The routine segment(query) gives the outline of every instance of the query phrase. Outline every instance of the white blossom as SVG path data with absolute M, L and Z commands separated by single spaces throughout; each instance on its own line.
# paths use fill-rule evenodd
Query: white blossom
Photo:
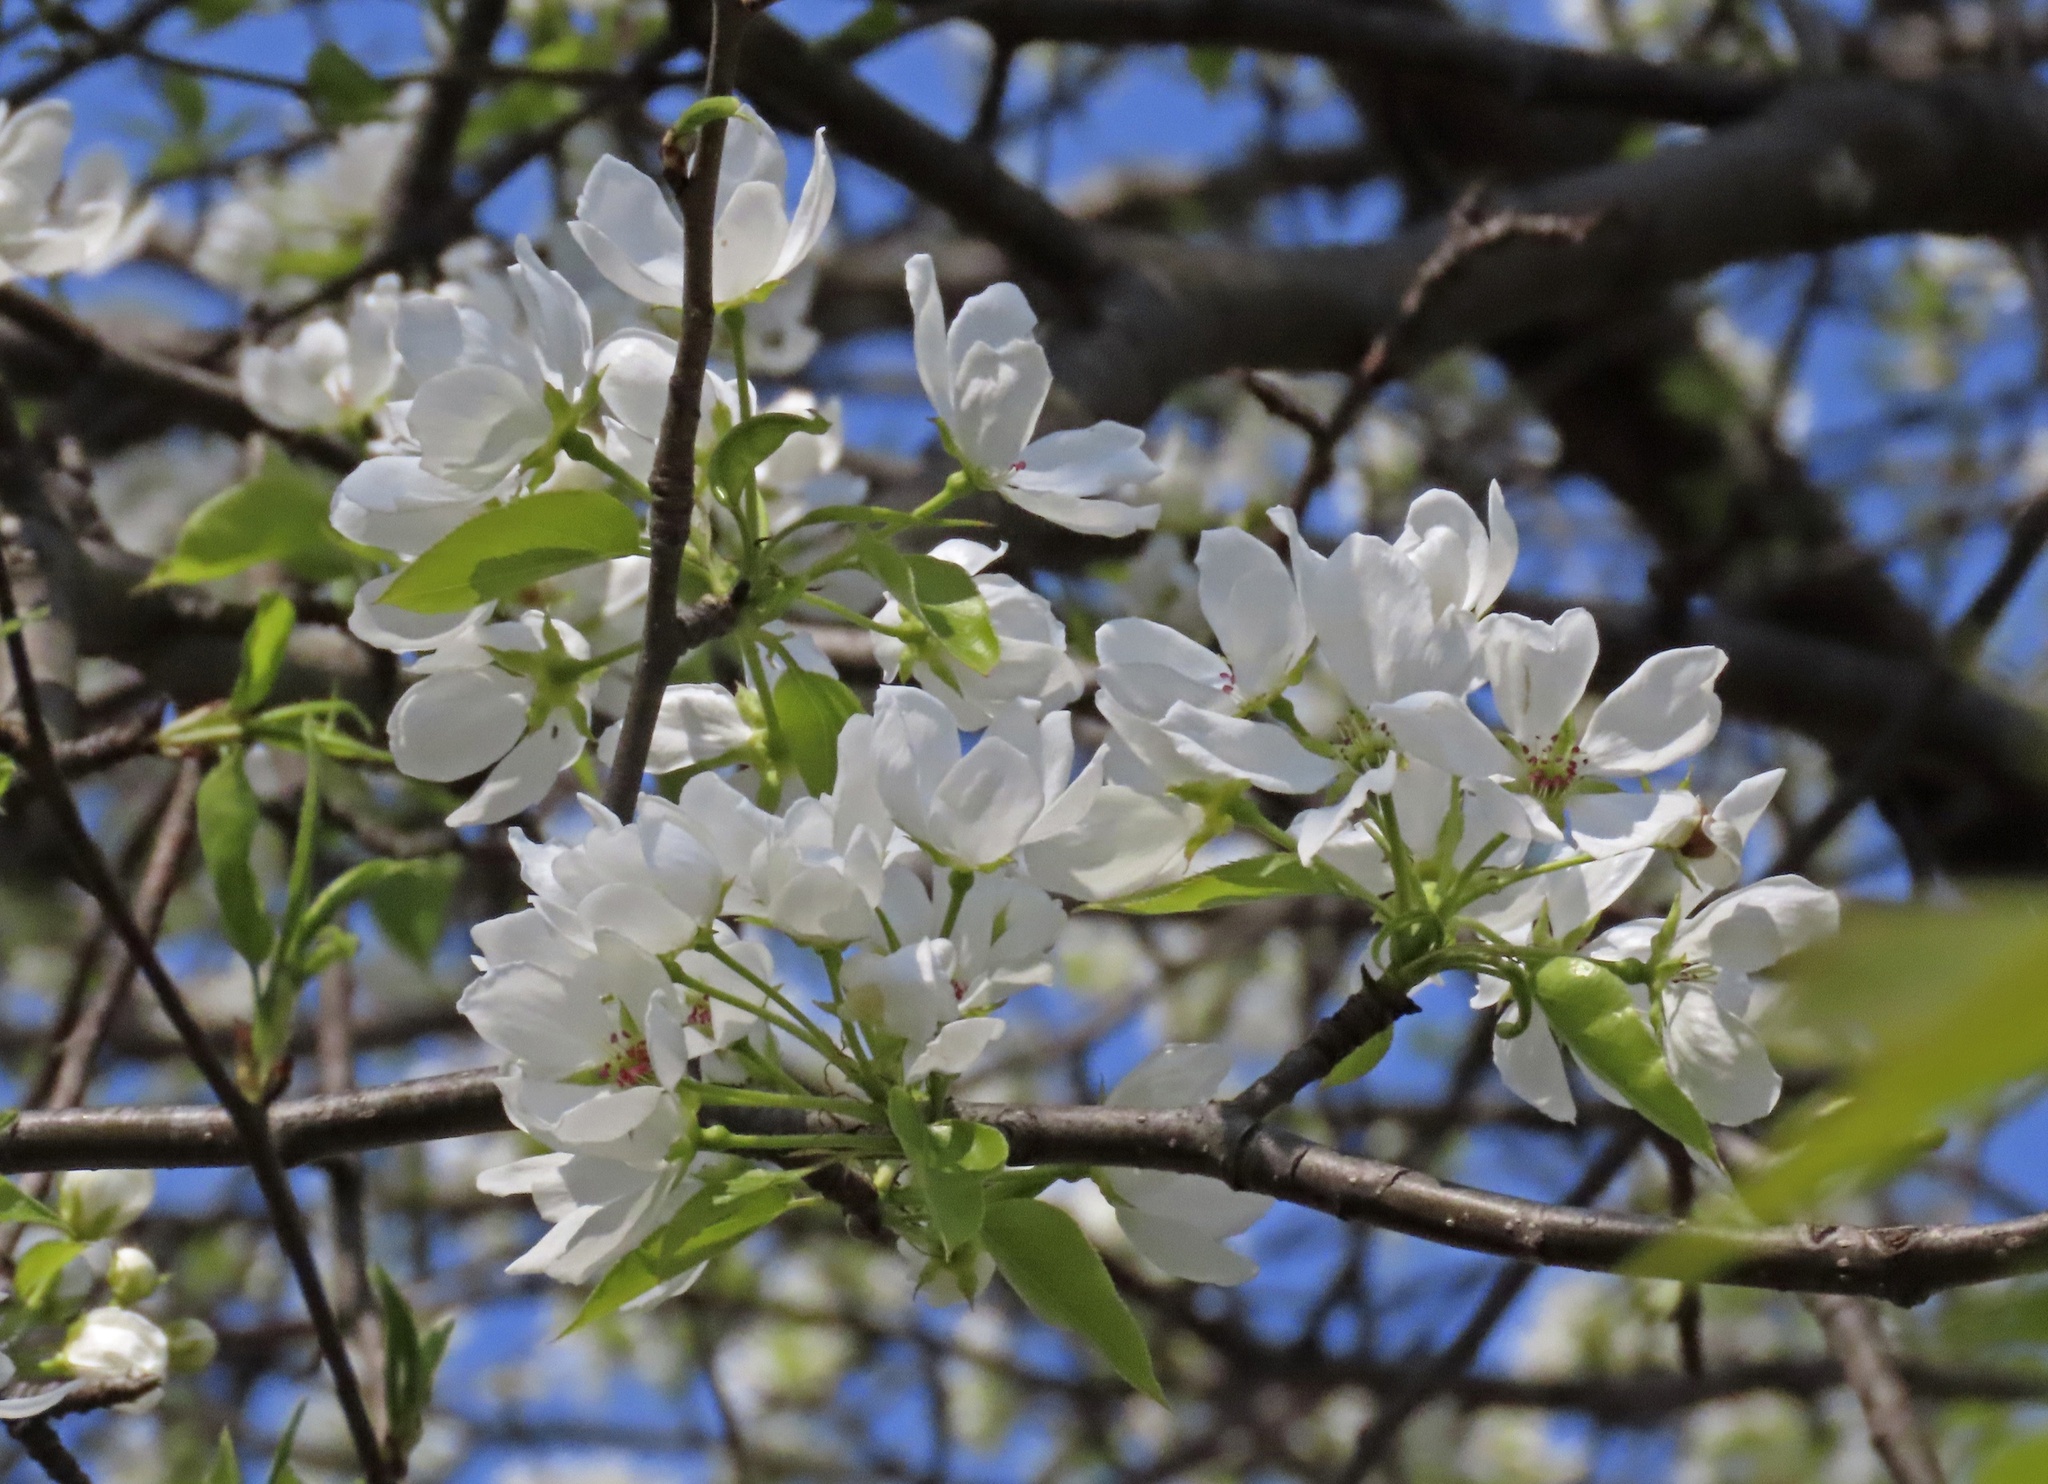
M 1047 521 L 1088 535 L 1123 536 L 1155 526 L 1159 506 L 1134 506 L 1106 496 L 1123 487 L 1154 480 L 1159 468 L 1143 453 L 1143 432 L 1111 421 L 1031 439 L 1053 380 L 1049 363 L 1033 336 L 1037 318 L 1015 284 L 998 283 L 969 299 L 948 328 L 931 259 L 922 253 L 907 262 L 906 276 L 913 312 L 916 362 L 921 383 L 953 447 L 978 483 Z
M 727 121 L 714 216 L 713 299 L 719 308 L 741 305 L 790 276 L 815 248 L 829 220 L 837 188 L 822 128 L 814 135 L 814 163 L 792 218 L 785 204 L 786 160 L 778 137 L 750 110 L 744 108 Z M 656 181 L 614 156 L 606 155 L 593 167 L 578 200 L 570 230 L 601 273 L 622 291 L 650 305 L 676 307 L 683 300 L 684 242 L 682 221 Z

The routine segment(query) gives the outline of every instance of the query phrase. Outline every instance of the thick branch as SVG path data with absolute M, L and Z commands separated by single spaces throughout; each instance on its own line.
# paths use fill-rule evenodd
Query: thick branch
M 1342 4 L 1332 0 L 973 0 L 948 12 L 980 24 L 1001 44 L 1054 41 L 1099 45 L 1183 45 L 1245 47 L 1268 53 L 1291 53 L 1369 67 L 1398 64 L 1408 73 L 1451 75 L 1503 89 L 1521 104 L 1584 104 L 1643 117 L 1715 126 L 1748 116 L 1766 104 L 1783 87 L 1783 79 L 1739 75 L 1682 65 L 1661 65 L 1626 56 L 1605 55 L 1483 31 L 1436 16 L 1393 7 Z
M 1120 1165 L 1200 1174 L 1338 1217 L 1481 1253 L 1596 1272 L 1628 1267 L 1639 1276 L 1687 1276 L 1691 1270 L 1647 1248 L 1678 1229 L 1668 1219 L 1550 1205 L 1450 1184 L 1401 1165 L 1337 1152 L 1214 1105 L 1175 1110 L 963 1104 L 959 1113 L 1003 1130 L 1017 1163 Z M 1794 1225 L 1709 1233 L 1727 1257 L 1717 1281 L 1783 1291 L 1849 1293 L 1913 1303 L 1935 1292 L 2048 1269 L 2048 1214 L 1995 1223 L 1878 1228 Z M 339 1153 L 503 1130 L 508 1127 L 490 1073 L 465 1073 L 347 1094 L 277 1103 L 269 1110 L 270 1130 L 282 1162 L 293 1165 Z M 232 1166 L 244 1162 L 239 1134 L 223 1112 L 203 1107 L 86 1109 L 63 1113 L 26 1112 L 0 1140 L 0 1171 L 121 1166 L 162 1168 Z M 728 1108 L 722 1121 L 748 1132 L 824 1132 L 837 1126 L 822 1114 L 785 1122 Z

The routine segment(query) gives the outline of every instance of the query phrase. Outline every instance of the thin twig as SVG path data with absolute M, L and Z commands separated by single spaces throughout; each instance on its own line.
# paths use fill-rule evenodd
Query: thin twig
M 8 1431 L 29 1458 L 37 1464 L 54 1484 L 92 1484 L 91 1477 L 62 1441 L 48 1417 L 37 1416 L 8 1423 Z
M 703 126 L 687 156 L 672 130 L 662 143 L 663 172 L 681 207 L 684 232 L 683 325 L 648 483 L 653 497 L 649 524 L 650 560 L 643 640 L 605 794 L 606 804 L 621 821 L 633 816 L 663 692 L 681 655 L 717 624 L 729 629 L 746 597 L 743 583 L 712 608 L 701 604 L 687 619 L 677 613 L 682 558 L 694 513 L 695 445 L 701 410 L 701 389 L 716 325 L 711 276 L 716 197 L 726 126 L 721 118 Z M 730 93 L 746 11 L 733 0 L 714 0 L 705 97 Z
M 1384 1400 L 1359 1438 L 1342 1477 L 1350 1484 L 1366 1478 L 1391 1448 L 1408 1418 L 1472 1365 L 1483 1346 L 1537 1272 L 1539 1264 L 1522 1261 L 1499 1273 L 1458 1335 L 1432 1359 L 1420 1366 L 1410 1387 Z M 1585 1206 L 1595 1200 L 1633 1156 L 1643 1136 L 1639 1130 L 1625 1130 L 1615 1136 L 1586 1169 L 1562 1203 L 1568 1206 Z
M 243 1093 L 213 1048 L 157 955 L 153 941 L 134 916 L 97 843 L 82 819 L 53 752 L 5 561 L 0 561 L 0 615 L 17 698 L 29 743 L 23 763 L 70 850 L 79 883 L 93 897 L 179 1035 L 190 1057 L 235 1127 L 312 1322 L 362 1466 L 370 1484 L 388 1484 L 389 1475 L 336 1319 L 326 1296 L 297 1203 L 271 1137 L 267 1117 Z M 11 406 L 0 410 L 11 419 Z
M 1867 1300 L 1831 1295 L 1805 1297 L 1804 1304 L 1819 1324 L 1851 1390 L 1862 1407 L 1873 1447 L 1897 1484 L 1945 1484 L 1943 1470 L 1917 1417 L 1910 1391 L 1887 1344 L 1874 1307 Z
M 1420 1008 L 1404 990 L 1377 979 L 1361 966 L 1362 987 L 1319 1023 L 1302 1043 L 1285 1054 L 1276 1065 L 1229 1101 L 1231 1107 L 1256 1120 L 1289 1102 L 1306 1086 L 1329 1074 L 1347 1055 Z

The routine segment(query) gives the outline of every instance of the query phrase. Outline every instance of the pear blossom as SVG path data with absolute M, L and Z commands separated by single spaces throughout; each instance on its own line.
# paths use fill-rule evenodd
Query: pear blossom
M 1247 716 L 1271 703 L 1292 682 L 1313 640 L 1284 563 L 1267 546 L 1239 529 L 1205 531 L 1196 557 L 1202 610 L 1224 651 L 1223 659 L 1176 631 L 1143 618 L 1115 619 L 1098 630 L 1098 709 L 1137 756 L 1165 786 L 1239 780 L 1279 793 L 1310 794 L 1329 784 L 1338 770 L 1333 760 L 1311 752 L 1284 726 Z
M 1357 820 L 1357 813 L 1371 795 L 1382 794 L 1389 800 L 1398 834 L 1414 853 L 1425 858 L 1434 855 L 1455 799 L 1462 810 L 1462 831 L 1449 856 L 1452 869 L 1464 868 L 1489 849 L 1483 864 L 1498 867 L 1518 866 L 1538 840 L 1555 840 L 1558 834 L 1542 817 L 1495 782 L 1483 777 L 1457 777 L 1418 758 L 1392 760 L 1359 779 L 1338 804 L 1304 812 L 1292 827 L 1301 861 L 1323 860 L 1376 896 L 1393 892 L 1396 882 L 1384 829 L 1377 820 Z
M 80 1320 L 57 1359 L 80 1383 L 119 1386 L 142 1384 L 160 1386 L 168 1374 L 169 1344 L 161 1329 L 147 1317 L 128 1309 L 109 1306 L 89 1310 Z M 152 1392 L 145 1401 L 152 1406 L 159 1394 Z
M 1446 489 L 1432 489 L 1417 497 L 1409 507 L 1401 536 L 1393 544 L 1394 550 L 1410 559 L 1423 572 L 1440 609 L 1455 607 L 1480 618 L 1487 614 L 1504 591 L 1519 557 L 1519 535 L 1497 480 L 1490 485 L 1488 522 L 1484 527 L 1462 497 Z
M 911 1081 L 932 1074 L 963 1075 L 1005 1031 L 1004 1022 L 985 1015 L 963 1018 L 954 986 L 956 959 L 955 945 L 944 939 L 924 939 L 885 955 L 865 954 L 848 961 L 841 977 L 850 1012 L 902 1040 L 904 1079 Z
M 1030 878 L 1048 890 L 1083 901 L 1105 901 L 1162 885 L 1187 874 L 1190 856 L 1204 826 L 1204 812 L 1193 804 L 1111 776 L 1115 748 L 1104 747 L 1055 795 L 1025 835 L 1018 856 Z
M 1134 1250 L 1170 1274 L 1192 1281 L 1231 1285 L 1244 1282 L 1258 1272 L 1257 1264 L 1224 1244 L 1256 1223 L 1273 1204 L 1270 1197 L 1239 1192 L 1206 1176 L 1114 1167 L 1098 1171 L 1099 1181 L 1116 1201 L 1115 1217 Z M 1230 1068 L 1229 1056 L 1222 1047 L 1208 1044 L 1168 1044 L 1153 1052 L 1118 1083 L 1105 1101 L 1111 1107 L 1164 1109 L 1190 1106 L 1214 1097 Z
M 816 247 L 830 221 L 837 181 L 821 128 L 814 137 L 814 162 L 792 217 L 785 204 L 786 159 L 779 138 L 751 109 L 744 108 L 727 120 L 714 214 L 712 293 L 719 310 L 744 305 L 792 275 Z M 608 153 L 593 167 L 580 194 L 570 230 L 599 272 L 622 291 L 649 305 L 675 307 L 683 303 L 684 245 L 682 222 L 657 181 Z
M 238 366 L 238 381 L 244 397 L 254 411 L 277 427 L 300 429 L 335 429 L 376 410 L 397 383 L 400 367 L 396 335 L 401 297 L 397 276 L 385 274 L 358 298 L 345 325 L 328 316 L 306 322 L 289 343 L 278 347 L 252 346 L 244 351 Z
M 619 934 L 602 931 L 590 953 L 566 976 L 527 962 L 490 969 L 465 989 L 457 1007 L 487 1043 L 505 1055 L 513 1067 L 506 1096 L 522 1126 L 541 1131 L 552 1147 L 612 1153 L 653 1118 L 664 1131 L 676 1119 L 664 1088 L 685 1075 L 690 1055 L 682 1029 L 692 1010 L 681 1003 L 662 962 Z
M 780 531 L 812 510 L 826 506 L 859 504 L 867 497 L 868 479 L 841 466 L 844 454 L 843 407 L 837 397 L 821 402 L 809 392 L 793 387 L 763 409 L 770 413 L 819 414 L 830 424 L 823 433 L 794 432 L 755 470 L 760 484 L 771 500 L 770 528 Z
M 669 381 L 678 355 L 676 341 L 651 330 L 628 328 L 609 337 L 594 352 L 594 368 L 602 377 L 599 389 L 606 454 L 643 480 L 649 475 L 667 406 Z M 739 406 L 738 385 L 707 369 L 702 383 L 696 450 L 700 457 L 708 453 L 723 430 L 737 420 Z
M 344 249 L 374 226 L 410 149 L 414 126 L 408 121 L 380 121 L 343 127 L 331 147 L 280 173 L 253 166 L 239 173 L 234 188 L 206 212 L 193 254 L 193 267 L 205 279 L 249 298 L 291 299 L 313 287 L 316 278 L 281 263 L 287 257 L 314 262 Z
M 132 213 L 129 208 L 131 190 L 126 168 L 117 153 L 103 148 L 90 153 L 61 185 L 63 157 L 73 129 L 71 105 L 61 100 L 42 100 L 11 114 L 0 108 L 0 281 L 16 277 L 102 271 L 133 255 L 157 219 L 154 200 Z
M 944 702 L 926 692 L 901 686 L 879 687 L 874 708 L 874 757 L 877 788 L 895 824 L 945 866 L 983 870 L 1010 858 L 1071 778 L 1073 751 L 1071 724 L 1065 711 L 1039 717 L 1032 706 L 1014 705 L 995 718 L 977 742 L 963 754 L 957 724 Z
M 953 539 L 937 544 L 929 554 L 969 572 L 986 604 L 999 643 L 998 660 L 984 675 L 959 664 L 950 665 L 950 681 L 921 658 L 907 667 L 919 685 L 945 703 L 962 729 L 977 730 L 988 726 L 998 712 L 1015 700 L 1029 700 L 1051 710 L 1079 698 L 1083 687 L 1081 672 L 1068 653 L 1064 629 L 1048 601 L 1011 577 L 984 571 L 1003 551 L 967 539 Z M 907 645 L 888 633 L 874 634 L 874 656 L 885 680 L 895 681 L 905 673 Z M 901 625 L 901 606 L 891 597 L 874 616 L 878 625 Z
M 1369 730 L 1416 752 L 1406 739 L 1417 728 L 1397 706 L 1442 698 L 1462 713 L 1464 697 L 1478 679 L 1478 628 L 1453 591 L 1483 593 L 1490 580 L 1460 585 L 1439 575 L 1436 584 L 1418 562 L 1419 545 L 1404 551 L 1374 536 L 1352 533 L 1327 557 L 1316 552 L 1304 541 L 1289 509 L 1274 506 L 1267 515 L 1289 539 L 1293 577 L 1309 628 L 1319 642 L 1317 653 Z M 1432 759 L 1458 773 L 1471 772 L 1462 755 L 1439 753 Z
M 75 1236 L 88 1241 L 109 1237 L 127 1229 L 147 1211 L 155 1196 L 154 1174 L 147 1170 L 82 1170 L 65 1173 L 59 1190 L 59 1212 Z
M 1709 1122 L 1736 1127 L 1767 1115 L 1776 1104 L 1783 1083 L 1759 1037 L 1746 1020 L 1763 969 L 1839 928 L 1839 904 L 1835 894 L 1794 875 L 1761 880 L 1707 904 L 1680 922 L 1669 949 L 1649 965 L 1663 986 L 1665 1059 L 1674 1080 Z M 1570 1122 L 1574 1114 L 1561 1054 L 1539 1008 L 1526 1031 L 1510 1041 L 1495 1043 L 1509 1087 L 1551 1117 Z M 1665 920 L 1650 917 L 1617 926 L 1585 946 L 1585 955 L 1601 961 L 1649 960 Z M 1650 990 L 1631 984 L 1640 1006 L 1647 1012 Z
M 467 640 L 449 644 L 414 663 L 414 672 L 425 677 L 399 697 L 386 724 L 394 763 L 407 776 L 435 782 L 453 782 L 489 771 L 473 795 L 447 817 L 455 827 L 508 819 L 540 802 L 561 772 L 581 755 L 585 740 L 585 712 L 594 683 L 583 679 L 563 694 L 556 685 L 545 688 L 532 674 L 514 673 L 493 662 L 492 654 L 586 661 L 588 645 L 575 630 L 554 625 L 536 612 L 521 619 L 482 626 Z
M 596 800 L 580 795 L 578 800 L 591 825 L 575 844 L 537 843 L 515 829 L 509 836 L 534 908 L 555 933 L 580 949 L 593 949 L 602 933 L 613 932 L 650 954 L 671 954 L 694 943 L 717 914 L 731 878 L 689 809 L 652 795 L 645 798 L 631 821 L 622 823 Z
M 1142 431 L 1111 421 L 1031 439 L 1053 380 L 1048 360 L 1033 336 L 1037 318 L 1015 284 L 998 283 L 969 299 L 948 328 L 930 256 L 920 253 L 906 263 L 906 279 L 914 317 L 914 344 L 919 378 L 945 433 L 976 484 L 1053 523 L 1088 535 L 1125 536 L 1157 525 L 1159 506 L 1133 506 L 1108 496 L 1120 488 L 1156 479 L 1158 468 L 1144 453 Z
M 476 1185 L 483 1193 L 501 1196 L 528 1195 L 550 1229 L 539 1243 L 508 1265 L 508 1274 L 542 1274 L 565 1283 L 587 1283 L 671 1218 L 702 1185 L 676 1164 L 645 1166 L 589 1154 L 550 1152 L 481 1171 Z M 633 1301 L 628 1307 L 644 1307 L 683 1290 L 702 1272 L 701 1264 Z
M 689 683 L 666 688 L 659 706 L 647 756 L 646 771 L 659 776 L 687 767 L 718 763 L 758 744 L 757 726 L 743 715 L 735 694 L 726 687 L 707 683 Z M 623 721 L 608 727 L 599 740 L 598 760 L 608 768 L 612 765 L 623 729 Z
M 0 1421 L 15 1421 L 39 1415 L 50 1410 L 82 1384 L 79 1380 L 70 1380 L 26 1396 L 16 1397 L 0 1397 Z M 0 1350 L 0 1389 L 15 1381 L 18 1369 L 11 1356 Z

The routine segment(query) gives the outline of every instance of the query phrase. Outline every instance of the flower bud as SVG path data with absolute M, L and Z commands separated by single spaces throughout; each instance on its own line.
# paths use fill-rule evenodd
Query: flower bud
M 147 1170 L 97 1170 L 71 1172 L 63 1177 L 58 1211 L 75 1237 L 88 1241 L 110 1236 L 127 1228 L 145 1212 L 154 1198 L 154 1175 Z
M 124 1306 L 132 1306 L 151 1296 L 159 1282 L 158 1269 L 148 1253 L 137 1247 L 128 1246 L 115 1249 L 106 1275 L 109 1288 L 116 1302 Z
M 168 1363 L 171 1371 L 182 1373 L 196 1372 L 205 1369 L 213 1360 L 219 1349 L 218 1339 L 209 1326 L 197 1318 L 182 1318 L 172 1321 L 164 1330 L 168 1345 Z
M 149 1319 L 130 1310 L 113 1307 L 91 1309 L 75 1325 L 58 1359 L 73 1376 L 85 1382 L 124 1385 L 135 1383 L 161 1383 L 168 1371 L 169 1345 L 165 1334 Z

